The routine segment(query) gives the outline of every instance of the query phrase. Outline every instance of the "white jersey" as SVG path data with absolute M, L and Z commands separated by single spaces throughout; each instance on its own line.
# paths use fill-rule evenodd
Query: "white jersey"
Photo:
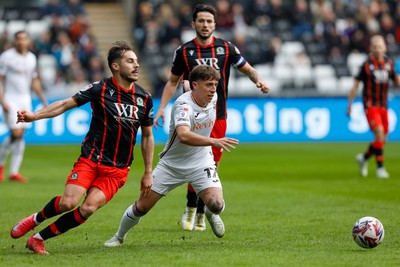
M 171 117 L 168 140 L 163 150 L 159 155 L 161 161 L 171 167 L 186 169 L 189 167 L 200 167 L 214 165 L 214 161 L 211 146 L 192 146 L 181 143 L 177 136 L 176 130 L 177 126 L 185 125 L 189 126 L 191 131 L 200 135 L 209 137 L 216 119 L 216 110 L 217 94 L 215 94 L 211 102 L 204 108 L 197 105 L 192 98 L 192 92 L 189 91 L 178 97 L 173 106 L 171 112 Z
M 0 57 L 0 75 L 5 76 L 4 87 L 4 97 L 6 101 L 19 102 L 26 103 L 27 101 L 31 102 L 31 87 L 32 79 L 37 77 L 38 75 L 36 68 L 37 68 L 37 61 L 35 56 L 32 52 L 28 51 L 27 55 L 22 55 L 14 48 L 10 48 L 3 52 Z

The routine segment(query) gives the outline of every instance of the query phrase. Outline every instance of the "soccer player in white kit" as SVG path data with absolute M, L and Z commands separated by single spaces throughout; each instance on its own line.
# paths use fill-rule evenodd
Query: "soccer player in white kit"
M 30 124 L 21 123 L 17 124 L 17 111 L 23 109 L 28 110 L 32 109 L 31 87 L 34 90 L 44 106 L 47 104 L 43 93 L 37 71 L 37 60 L 35 55 L 28 50 L 30 42 L 27 32 L 23 31 L 19 31 L 14 35 L 15 43 L 13 47 L 3 52 L 0 57 L 0 100 L 3 110 L 3 119 L 5 123 L 10 130 L 10 136 L 6 137 L 3 142 L 2 148 L 0 152 L 0 182 L 4 181 L 4 176 L 3 171 L 6 158 L 12 150 L 12 155 L 10 165 L 10 181 L 27 182 L 27 179 L 18 173 L 22 162 L 25 148 L 24 136 L 25 128 Z
M 206 205 L 205 212 L 207 218 L 215 235 L 220 238 L 224 236 L 225 230 L 224 224 L 219 215 L 224 209 L 225 205 L 222 192 L 222 186 L 215 167 L 211 146 L 218 147 L 227 151 L 231 148 L 235 148 L 234 144 L 238 144 L 238 140 L 226 137 L 217 139 L 209 137 L 216 119 L 216 106 L 217 98 L 216 89 L 220 75 L 218 71 L 207 65 L 198 65 L 192 71 L 189 79 L 192 90 L 181 95 L 175 102 L 172 108 L 169 135 L 168 140 L 163 150 L 159 155 L 160 159 L 153 172 L 153 183 L 151 189 L 141 191 L 139 198 L 124 212 L 117 232 L 112 238 L 105 242 L 105 246 L 112 247 L 122 245 L 128 233 L 157 202 L 170 191 L 182 184 L 190 183 Z

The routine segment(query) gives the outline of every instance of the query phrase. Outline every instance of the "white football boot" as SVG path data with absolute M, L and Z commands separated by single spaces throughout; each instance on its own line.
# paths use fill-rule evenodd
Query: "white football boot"
M 223 237 L 225 233 L 225 229 L 224 224 L 222 220 L 219 215 L 214 214 L 209 211 L 207 207 L 204 208 L 205 214 L 206 216 L 214 233 L 217 237 L 221 238 Z
M 194 230 L 197 231 L 202 231 L 206 230 L 205 214 L 203 213 L 196 213 L 195 219 L 195 223 Z
M 387 179 L 391 176 L 389 174 L 384 167 L 379 167 L 381 168 L 377 168 L 376 173 L 377 178 L 386 179 Z
M 365 155 L 361 153 L 356 155 L 356 160 L 358 164 L 359 168 L 359 172 L 362 177 L 366 177 L 368 174 L 368 162 L 365 160 L 364 156 Z
M 119 238 L 115 235 L 110 239 L 108 240 L 104 243 L 104 246 L 109 247 L 114 247 L 121 246 L 123 244 L 124 240 Z
M 183 229 L 187 231 L 191 231 L 194 229 L 195 223 L 195 217 L 197 208 L 195 207 L 186 207 L 185 211 L 182 216 L 181 222 L 182 226 Z

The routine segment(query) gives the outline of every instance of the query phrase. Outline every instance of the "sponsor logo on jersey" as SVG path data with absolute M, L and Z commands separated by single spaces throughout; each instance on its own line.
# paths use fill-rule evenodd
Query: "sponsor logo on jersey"
M 139 119 L 138 114 L 139 108 L 136 106 L 127 104 L 119 103 L 114 103 L 118 113 L 118 116 L 114 116 L 115 119 L 117 120 L 128 121 L 132 122 Z
M 200 130 L 206 128 L 212 128 L 214 125 L 214 121 L 210 120 L 209 121 L 203 122 L 195 122 L 193 126 L 193 130 Z
M 208 65 L 212 67 L 217 70 L 221 70 L 220 69 L 218 65 L 218 59 L 216 58 L 199 58 L 201 59 L 196 59 L 196 63 L 199 65 L 204 65 L 202 64 Z
M 110 92 L 110 96 L 114 96 L 113 95 L 115 91 L 116 90 L 111 89 L 109 90 Z

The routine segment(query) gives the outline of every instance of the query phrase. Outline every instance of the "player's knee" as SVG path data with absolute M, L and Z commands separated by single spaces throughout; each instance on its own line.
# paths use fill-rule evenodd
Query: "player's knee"
M 94 205 L 90 205 L 83 203 L 80 208 L 80 211 L 83 217 L 84 216 L 86 218 L 90 217 L 98 208 L 98 207 Z
M 59 206 L 60 210 L 64 212 L 69 211 L 73 209 L 79 204 L 71 199 L 67 198 L 61 198 L 60 203 L 59 201 Z
M 210 200 L 207 206 L 208 209 L 213 213 L 218 214 L 222 212 L 224 208 L 224 201 L 223 199 L 219 199 L 215 198 L 215 199 Z

